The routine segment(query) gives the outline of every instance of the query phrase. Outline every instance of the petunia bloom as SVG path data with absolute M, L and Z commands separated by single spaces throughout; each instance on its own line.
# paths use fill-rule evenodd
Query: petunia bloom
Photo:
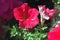
M 37 17 L 39 13 L 37 9 L 29 7 L 28 4 L 29 3 L 25 3 L 19 7 L 14 9 L 14 17 L 17 19 L 15 20 L 19 20 L 19 26 L 22 28 L 32 28 L 36 26 L 39 22 L 38 17 Z
M 56 25 L 56 26 L 52 31 L 48 33 L 48 40 L 60 40 L 60 24 L 58 25 Z
M 38 6 L 40 14 L 43 18 L 44 19 L 48 20 L 53 18 L 54 13 L 55 15 L 56 10 L 52 9 L 46 8 L 44 4 L 43 6 Z

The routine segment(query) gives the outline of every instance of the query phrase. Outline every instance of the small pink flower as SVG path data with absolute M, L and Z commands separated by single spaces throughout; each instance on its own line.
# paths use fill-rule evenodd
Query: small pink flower
M 46 8 L 44 4 L 43 6 L 38 6 L 40 14 L 43 18 L 44 19 L 48 20 L 53 18 L 54 15 L 56 11 L 57 10 Z
M 56 26 L 52 31 L 48 33 L 48 40 L 60 40 L 60 24 L 58 25 L 56 25 Z
M 16 20 L 19 20 L 19 26 L 23 28 L 32 28 L 36 26 L 39 22 L 38 17 L 37 17 L 39 13 L 37 9 L 29 7 L 27 3 L 25 3 L 19 7 L 14 9 L 14 18 L 15 16 Z
M 52 19 L 54 15 L 56 12 L 56 10 L 52 9 L 51 10 L 47 8 L 45 12 L 48 17 L 49 15 L 49 19 Z

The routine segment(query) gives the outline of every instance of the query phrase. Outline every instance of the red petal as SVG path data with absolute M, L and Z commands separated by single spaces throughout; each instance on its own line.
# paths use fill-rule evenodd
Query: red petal
M 60 40 L 60 25 L 57 26 L 57 27 L 52 30 L 52 31 L 48 33 L 48 40 Z
M 39 22 L 38 18 L 34 19 L 36 20 L 30 19 L 29 19 L 25 21 L 21 22 L 20 20 L 19 25 L 23 28 L 32 28 L 36 26 Z
M 37 9 L 33 8 L 32 8 L 28 10 L 29 16 L 29 18 L 33 19 L 38 16 L 39 12 Z
M 21 20 L 22 21 L 26 19 L 24 19 L 28 14 L 28 6 L 26 2 L 25 4 L 24 4 L 18 8 L 15 8 L 14 11 L 14 15 L 16 19 L 17 20 Z

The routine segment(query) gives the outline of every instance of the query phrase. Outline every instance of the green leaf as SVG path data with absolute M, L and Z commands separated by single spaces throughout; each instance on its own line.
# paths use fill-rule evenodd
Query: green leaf
M 11 37 L 16 36 L 18 33 L 15 26 L 14 25 L 12 29 L 11 28 L 11 32 L 10 35 L 11 33 Z
M 40 29 L 44 30 L 48 28 L 47 26 L 43 27 Z
M 51 0 L 55 3 L 57 3 L 59 1 L 57 0 Z

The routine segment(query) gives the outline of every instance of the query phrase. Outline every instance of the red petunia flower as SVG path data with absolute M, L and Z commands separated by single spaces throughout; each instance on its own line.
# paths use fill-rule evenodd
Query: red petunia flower
M 60 24 L 56 26 L 52 31 L 48 33 L 48 40 L 60 40 Z
M 44 19 L 48 20 L 51 19 L 52 19 L 52 18 L 55 13 L 57 11 L 53 9 L 49 10 L 51 9 L 45 7 L 45 5 L 41 6 L 38 6 L 40 14 L 43 18 Z
M 15 16 L 16 20 L 19 20 L 19 26 L 21 26 L 23 28 L 32 28 L 36 26 L 39 22 L 38 17 L 37 17 L 39 13 L 37 9 L 29 7 L 27 3 L 25 3 L 19 7 L 14 9 L 14 18 Z

